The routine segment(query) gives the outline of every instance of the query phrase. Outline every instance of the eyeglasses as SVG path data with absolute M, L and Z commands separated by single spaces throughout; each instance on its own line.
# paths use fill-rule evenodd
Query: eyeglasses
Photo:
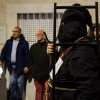
M 18 31 L 11 31 L 14 32 L 20 32 Z
M 36 34 L 36 36 L 42 36 L 44 34 Z

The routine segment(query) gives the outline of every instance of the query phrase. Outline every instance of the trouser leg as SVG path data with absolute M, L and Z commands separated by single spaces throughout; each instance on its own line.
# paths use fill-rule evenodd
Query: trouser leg
M 10 76 L 10 80 L 9 91 L 9 95 L 8 100 L 14 100 L 15 96 L 15 92 L 16 86 L 17 76 L 12 68 L 12 74 Z
M 18 75 L 17 81 L 16 94 L 16 100 L 22 100 L 23 91 L 24 87 L 24 74 L 20 74 L 22 75 Z
M 46 90 L 45 83 L 47 80 L 40 80 L 34 79 L 34 83 L 36 88 L 36 93 L 35 100 L 43 100 L 43 96 Z

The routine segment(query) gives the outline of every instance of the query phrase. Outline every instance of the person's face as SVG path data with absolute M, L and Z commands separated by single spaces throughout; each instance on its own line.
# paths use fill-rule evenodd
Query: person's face
M 44 41 L 44 34 L 42 30 L 38 30 L 36 34 L 37 40 L 41 42 Z
M 96 27 L 94 30 L 94 35 L 96 39 Z M 100 36 L 100 29 L 98 30 L 99 32 L 99 38 Z
M 14 33 L 12 34 L 14 39 L 18 39 L 20 37 L 21 33 L 19 28 L 14 28 L 12 32 Z

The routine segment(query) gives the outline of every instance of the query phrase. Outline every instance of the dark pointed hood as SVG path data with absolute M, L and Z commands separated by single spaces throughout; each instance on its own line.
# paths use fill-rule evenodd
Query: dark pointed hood
M 69 9 L 65 10 L 65 11 L 62 17 L 61 22 L 59 29 L 58 35 L 58 39 L 60 43 L 73 42 L 79 38 L 83 36 L 86 36 L 87 34 L 87 29 L 86 25 L 88 25 L 92 30 L 92 23 L 91 16 L 88 10 L 84 8 L 79 8 L 81 7 L 74 9 Z M 82 6 L 79 4 L 73 4 L 75 5 L 71 5 L 74 6 Z

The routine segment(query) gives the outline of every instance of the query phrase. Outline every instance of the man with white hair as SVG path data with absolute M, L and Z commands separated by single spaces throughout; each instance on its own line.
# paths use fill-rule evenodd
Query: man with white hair
M 30 49 L 29 54 L 29 66 L 28 66 L 30 71 L 32 72 L 32 77 L 34 78 L 34 82 L 36 89 L 36 93 L 35 100 L 43 100 L 43 97 L 46 99 L 46 95 L 44 96 L 42 95 L 44 95 L 46 91 L 46 87 L 45 84 L 49 77 L 49 57 L 46 52 L 47 47 L 47 43 L 45 37 L 44 30 L 38 30 L 36 33 L 37 43 L 33 44 Z

